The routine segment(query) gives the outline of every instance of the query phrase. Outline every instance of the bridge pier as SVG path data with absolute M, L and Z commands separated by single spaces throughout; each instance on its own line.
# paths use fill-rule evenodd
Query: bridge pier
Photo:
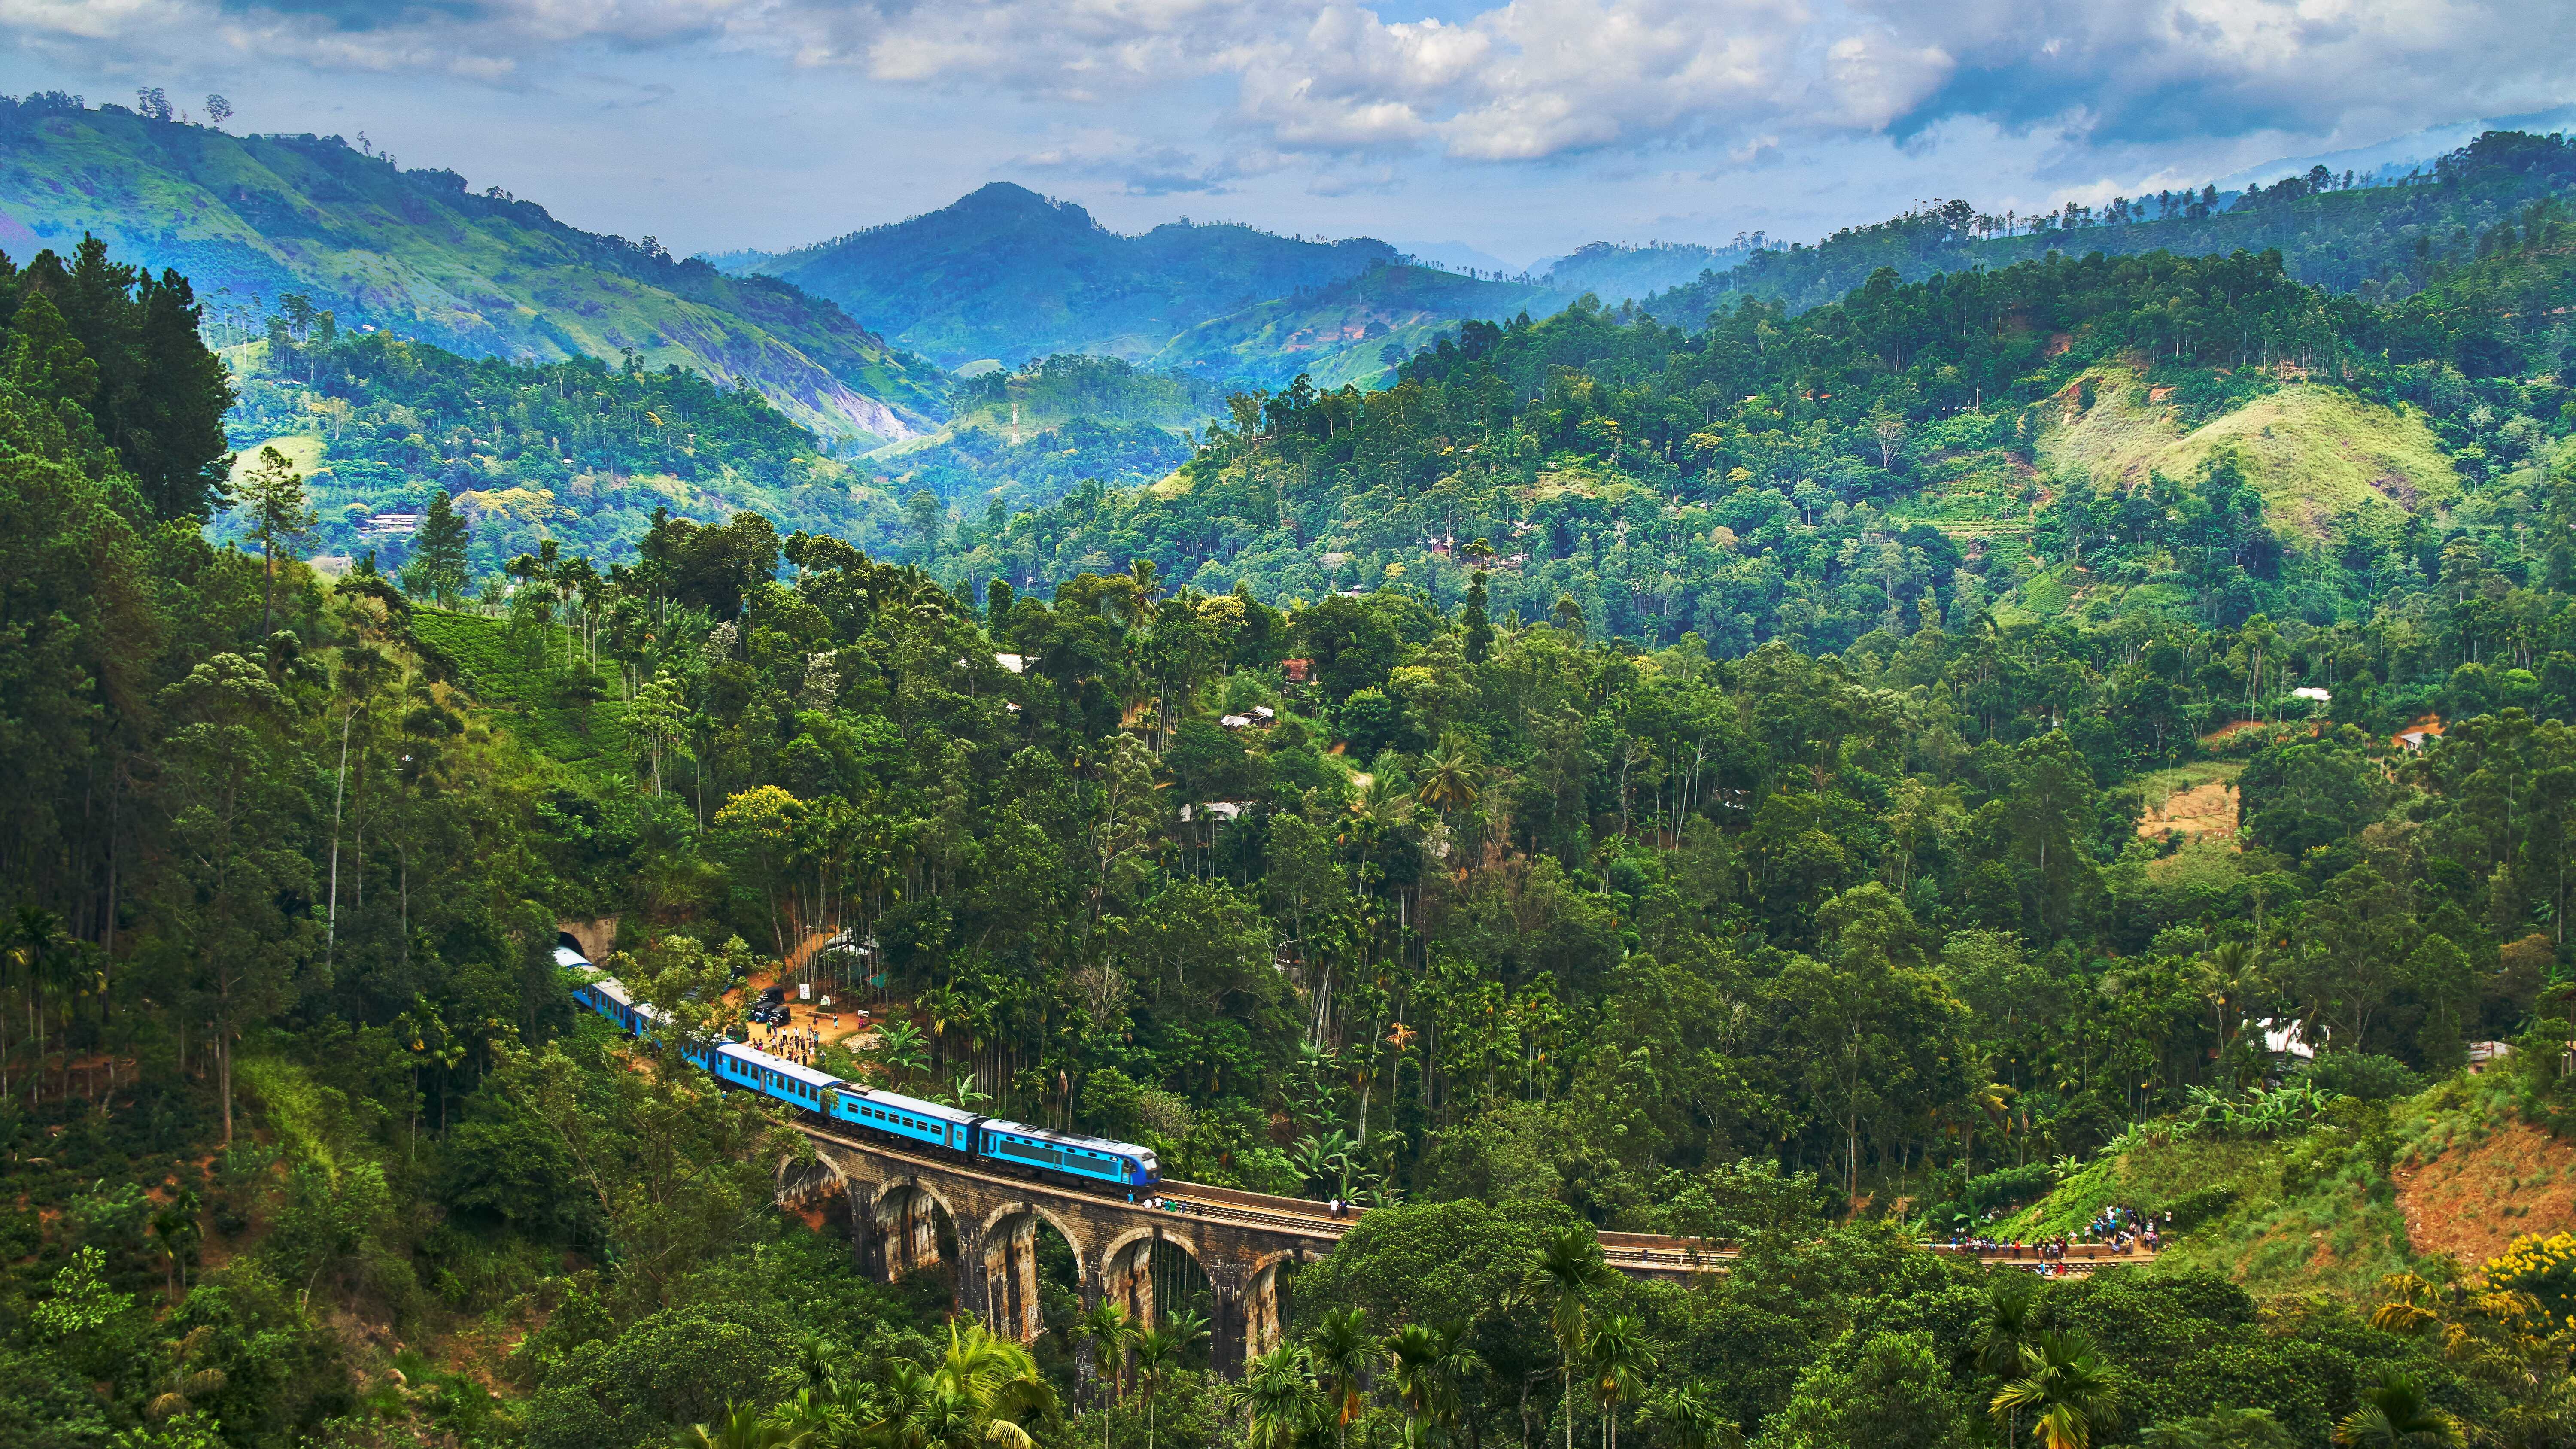
M 1243 1270 L 1237 1265 L 1205 1265 L 1212 1301 L 1210 1356 L 1211 1366 L 1228 1377 L 1239 1377 L 1244 1363 L 1246 1346 Z
M 985 1306 L 982 1315 L 995 1331 L 1022 1343 L 1033 1343 L 1042 1332 L 1036 1238 L 1037 1220 L 1033 1214 L 1015 1214 L 984 1234 L 983 1262 Z
M 1279 1271 L 1283 1260 L 1265 1264 L 1252 1273 L 1242 1308 L 1244 1352 L 1247 1357 L 1268 1353 L 1279 1345 L 1284 1331 L 1279 1293 Z

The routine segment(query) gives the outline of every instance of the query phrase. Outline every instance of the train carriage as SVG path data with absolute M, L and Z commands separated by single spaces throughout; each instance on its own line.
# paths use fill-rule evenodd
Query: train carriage
M 743 1043 L 725 1041 L 700 1045 L 688 1053 L 689 1059 L 727 1088 L 750 1090 L 809 1113 L 911 1146 L 943 1149 L 996 1168 L 1130 1191 L 1152 1187 L 1161 1181 L 1155 1153 L 1136 1145 L 991 1118 L 962 1109 L 851 1083 Z M 629 1034 L 650 1037 L 661 1024 L 662 1014 L 648 1003 L 638 1002 L 614 977 L 600 976 L 574 986 L 574 1001 Z M 576 950 L 559 945 L 554 956 L 560 968 L 585 972 L 597 969 Z

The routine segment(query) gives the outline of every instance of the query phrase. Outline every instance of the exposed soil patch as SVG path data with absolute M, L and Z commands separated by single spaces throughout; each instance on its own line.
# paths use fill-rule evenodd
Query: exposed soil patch
M 2224 780 L 2213 780 L 2176 792 L 2161 802 L 2150 800 L 2136 827 L 2139 837 L 2160 841 L 2170 832 L 2178 832 L 2188 839 L 2205 840 L 2232 844 L 2237 834 L 2238 804 L 2233 784 Z
M 2411 1244 L 2418 1252 L 2447 1253 L 2471 1271 L 2504 1251 L 2516 1237 L 2531 1233 L 2546 1235 L 2576 1227 L 2576 1148 L 2529 1124 L 2507 1123 L 2494 1127 L 2483 1139 L 2459 1142 L 2429 1163 L 2400 1162 L 2393 1173 Z

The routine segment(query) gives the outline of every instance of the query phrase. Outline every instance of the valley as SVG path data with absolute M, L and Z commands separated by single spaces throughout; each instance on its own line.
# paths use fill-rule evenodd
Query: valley
M 2576 951 L 2565 941 L 2576 836 L 2576 148 L 2564 137 L 2488 132 L 2410 177 L 2317 177 L 2001 220 L 1945 202 L 1809 243 L 1591 245 L 1510 279 L 1424 265 L 1387 244 L 1176 221 L 1131 234 L 1013 184 L 806 248 L 680 260 L 332 138 L 227 135 L 144 91 L 134 112 L 41 93 L 0 117 L 0 1001 L 0 1443 L 51 1449 L 1281 1449 L 1644 1444 L 1649 1449 L 2320 1449 L 2351 1442 L 2553 1445 L 2576 1439 Z

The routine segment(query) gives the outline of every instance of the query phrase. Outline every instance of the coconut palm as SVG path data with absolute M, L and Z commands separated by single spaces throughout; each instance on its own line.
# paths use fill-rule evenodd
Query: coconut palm
M 2258 946 L 2246 941 L 2231 941 L 2220 944 L 2208 953 L 2198 974 L 2202 995 L 2213 1009 L 2213 1022 L 2222 1052 L 2244 1017 L 2251 999 L 2261 987 L 2263 964 Z
M 1246 1414 L 1246 1449 L 1290 1449 L 1320 1420 L 1323 1405 L 1303 1347 L 1285 1343 L 1248 1361 L 1244 1378 L 1227 1391 L 1227 1405 Z
M 1635 1315 L 1623 1312 L 1605 1315 L 1586 1346 L 1586 1359 L 1592 1379 L 1592 1389 L 1603 1424 L 1604 1449 L 1616 1449 L 1616 1408 L 1643 1391 L 1646 1376 L 1656 1367 L 1657 1359 L 1645 1343 L 1643 1322 Z
M 2466 1442 L 2459 1422 L 2450 1415 L 2432 1406 L 2416 1382 L 2403 1374 L 2391 1373 L 2375 1388 L 2361 1391 L 2363 1405 L 2338 1423 L 2334 1436 L 2336 1443 L 2367 1446 L 2371 1449 L 2435 1449 L 2439 1446 L 2457 1446 Z
M 2103 1356 L 2089 1335 L 2070 1330 L 2034 1332 L 2021 1348 L 2021 1377 L 2007 1384 L 1990 1400 L 1990 1411 L 1998 1422 L 2016 1422 L 2020 1410 L 2034 1411 L 2034 1428 L 2046 1449 L 2088 1449 L 2095 1435 L 2118 1430 L 2125 1377 Z
M 1514 1296 L 1517 1302 L 1544 1310 L 1560 1353 L 1561 1388 L 1566 1402 L 1565 1449 L 1572 1449 L 1572 1371 L 1589 1334 L 1585 1294 L 1614 1280 L 1595 1236 L 1587 1226 L 1575 1225 L 1549 1239 L 1538 1260 L 1526 1272 Z
M 1454 739 L 1445 742 L 1442 750 L 1424 761 L 1424 779 L 1417 792 L 1418 801 L 1444 814 L 1474 805 L 1480 797 L 1479 782 L 1482 772 L 1464 743 Z
M 1366 1331 L 1363 1311 L 1356 1308 L 1327 1312 L 1309 1336 L 1306 1345 L 1311 1362 L 1326 1391 L 1327 1402 L 1339 1439 L 1346 1444 L 1347 1427 L 1361 1406 L 1366 1371 L 1374 1346 Z

